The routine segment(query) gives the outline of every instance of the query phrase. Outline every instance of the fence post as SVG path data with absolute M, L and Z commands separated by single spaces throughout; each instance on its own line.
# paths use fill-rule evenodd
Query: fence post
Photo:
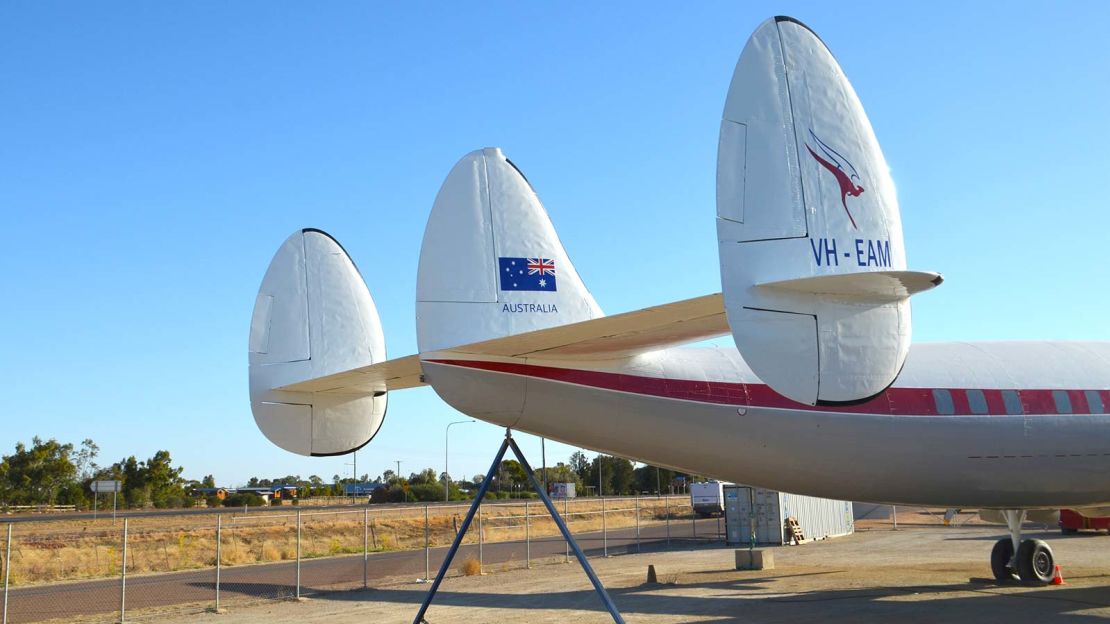
M 641 552 L 640 529 L 640 498 L 637 494 L 635 501 L 635 531 L 637 552 Z
M 898 530 L 897 521 L 897 515 L 896 506 L 891 505 L 892 515 L 892 526 L 893 530 Z
M 222 551 L 222 514 L 217 514 L 216 543 L 216 568 L 215 591 L 215 610 L 218 614 L 220 608 L 219 602 L 220 598 L 221 567 Z
M 692 523 L 692 537 L 693 541 L 696 541 L 696 523 L 698 515 L 691 505 Z
M 669 549 L 671 545 L 670 538 L 670 518 L 669 501 L 669 497 L 665 497 L 665 510 L 666 532 L 666 545 Z
M 606 503 L 606 499 L 602 496 L 601 500 L 602 506 L 603 539 L 603 557 L 608 557 L 607 546 L 607 524 Z
M 125 517 L 123 525 L 122 563 L 121 566 L 121 612 L 120 623 L 123 624 L 125 620 L 126 588 L 126 578 L 128 539 L 128 524 L 129 518 Z
M 483 551 L 484 539 L 484 534 L 482 516 L 483 516 L 481 503 L 479 503 L 478 512 L 478 522 L 479 544 L 479 574 L 484 573 L 484 555 Z
M 296 516 L 296 576 L 295 595 L 296 599 L 300 600 L 301 580 L 301 510 L 298 508 Z
M 569 522 L 570 524 L 569 515 L 569 498 L 565 496 L 564 499 L 564 519 L 567 525 L 569 533 Z M 569 563 L 569 550 L 570 552 L 569 541 L 565 541 L 566 550 L 565 557 L 565 563 Z
M 527 500 L 525 503 L 525 514 L 526 544 L 526 564 L 527 568 L 531 569 L 530 544 L 530 526 L 529 503 Z
M 368 513 L 368 509 L 364 509 L 364 544 L 363 573 L 364 589 L 368 588 L 368 536 L 369 530 Z
M 7 615 L 8 611 L 9 588 L 10 574 L 10 559 L 12 535 L 12 523 L 8 523 L 4 567 L 4 589 L 3 593 L 4 601 L 2 624 L 7 624 L 8 619 Z
M 424 510 L 425 555 L 425 561 L 426 567 L 424 580 L 426 582 L 430 581 L 430 545 L 429 508 L 427 503 Z

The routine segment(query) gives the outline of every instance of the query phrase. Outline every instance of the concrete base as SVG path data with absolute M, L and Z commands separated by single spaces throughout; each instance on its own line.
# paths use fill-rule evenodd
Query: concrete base
M 749 549 L 735 549 L 735 566 L 737 570 L 765 570 L 774 569 L 774 562 L 773 551 L 761 549 L 747 550 Z

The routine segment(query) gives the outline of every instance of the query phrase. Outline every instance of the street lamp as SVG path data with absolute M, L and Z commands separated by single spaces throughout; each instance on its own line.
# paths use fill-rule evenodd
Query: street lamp
M 445 469 L 444 473 L 445 479 L 445 502 L 449 502 L 449 489 L 450 481 L 448 463 L 449 437 L 449 430 L 452 425 L 477 422 L 474 420 L 463 420 L 461 421 L 455 421 L 448 424 L 445 429 Z

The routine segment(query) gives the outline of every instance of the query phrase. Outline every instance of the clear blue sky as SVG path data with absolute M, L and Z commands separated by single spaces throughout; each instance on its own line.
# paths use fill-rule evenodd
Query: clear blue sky
M 719 291 L 713 212 L 717 126 L 732 68 L 750 32 L 771 14 L 791 14 L 815 28 L 837 56 L 864 102 L 898 185 L 911 268 L 942 271 L 944 287 L 914 300 L 914 340 L 991 339 L 1109 339 L 1106 267 L 1110 163 L 1110 48 L 1105 44 L 1110 2 L 922 3 L 740 2 L 645 6 L 639 3 L 304 4 L 263 2 L 117 3 L 31 2 L 0 3 L 0 207 L 5 225 L 0 344 L 5 405 L 0 420 L 0 453 L 34 436 L 99 442 L 103 463 L 166 448 L 194 479 L 213 472 L 220 483 L 237 484 L 251 476 L 349 474 L 348 458 L 304 458 L 273 448 L 255 428 L 247 401 L 246 332 L 258 283 L 276 246 L 295 229 L 311 225 L 336 235 L 359 265 L 381 312 L 391 355 L 414 353 L 414 290 L 418 251 L 426 216 L 441 181 L 458 156 L 478 147 L 499 146 L 524 170 L 544 201 L 580 273 L 605 311 L 616 312 Z M 384 429 L 359 455 L 359 471 L 376 475 L 402 459 L 402 473 L 443 465 L 443 425 L 460 417 L 426 389 L 393 394 Z M 452 474 L 469 476 L 484 471 L 501 433 L 489 424 L 453 427 Z M 549 444 L 547 461 L 565 460 L 572 448 Z M 538 464 L 538 441 L 523 445 Z

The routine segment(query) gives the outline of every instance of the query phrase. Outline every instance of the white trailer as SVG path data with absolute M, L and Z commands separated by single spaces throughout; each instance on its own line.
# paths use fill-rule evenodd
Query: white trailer
M 695 482 L 690 485 L 691 504 L 695 513 L 703 517 L 723 514 L 725 509 L 724 488 L 725 482 L 718 481 Z

